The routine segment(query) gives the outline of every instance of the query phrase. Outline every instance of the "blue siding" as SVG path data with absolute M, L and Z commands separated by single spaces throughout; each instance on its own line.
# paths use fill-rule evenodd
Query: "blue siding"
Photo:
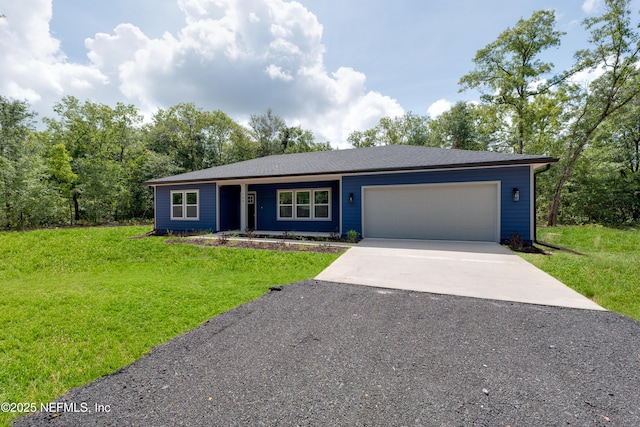
M 339 231 L 339 181 L 316 181 L 312 182 L 292 183 L 262 184 L 248 185 L 248 191 L 256 191 L 257 230 L 290 231 L 332 232 Z M 332 209 L 331 220 L 299 220 L 283 221 L 277 219 L 278 208 L 277 201 L 277 191 L 288 189 L 312 189 L 315 188 L 331 188 L 331 205 Z
M 171 231 L 176 232 L 198 231 L 209 230 L 216 230 L 216 188 L 215 183 L 209 183 L 205 184 L 158 186 L 156 189 L 155 212 L 156 222 L 156 229 L 161 232 Z M 170 195 L 172 190 L 199 190 L 199 220 L 171 220 L 171 197 Z
M 248 191 L 256 191 L 257 230 L 334 232 L 341 229 L 344 235 L 350 230 L 362 233 L 362 186 L 397 185 L 491 181 L 501 181 L 501 213 L 500 236 L 502 240 L 509 238 L 514 232 L 520 234 L 524 240 L 530 242 L 532 238 L 531 221 L 531 174 L 529 165 L 512 167 L 431 171 L 350 176 L 344 176 L 342 180 L 342 200 L 340 200 L 340 180 L 295 183 L 257 184 L 249 184 Z M 216 230 L 216 183 L 205 184 L 161 186 L 156 187 L 156 229 L 160 231 L 177 231 Z M 327 221 L 310 220 L 282 221 L 277 220 L 277 190 L 311 188 L 331 188 L 332 207 L 331 220 Z M 197 188 L 200 193 L 200 221 L 171 221 L 170 216 L 170 191 L 175 190 L 188 190 Z M 220 189 L 219 199 L 220 205 L 220 230 L 240 229 L 240 185 L 222 186 Z M 512 202 L 512 188 L 518 188 L 520 195 L 520 202 Z M 348 200 L 351 192 L 355 198 L 351 205 Z M 340 206 L 342 206 L 342 227 L 340 227 Z
M 353 229 L 362 235 L 362 204 L 361 198 L 363 186 L 416 184 L 429 183 L 455 183 L 481 181 L 501 181 L 501 222 L 500 226 L 501 240 L 509 238 L 511 234 L 516 233 L 520 234 L 524 240 L 531 242 L 531 216 L 530 166 L 517 167 L 432 171 L 410 173 L 345 176 L 342 181 L 343 189 L 342 193 L 343 215 L 343 234 Z M 513 188 L 518 188 L 520 195 L 520 202 L 513 202 L 512 197 Z M 351 192 L 354 196 L 354 202 L 349 204 L 348 199 Z
M 241 205 L 240 201 L 241 189 L 240 185 L 229 185 L 227 186 L 220 186 L 219 189 L 220 217 L 220 231 L 239 230 L 241 225 L 240 222 L 240 214 Z

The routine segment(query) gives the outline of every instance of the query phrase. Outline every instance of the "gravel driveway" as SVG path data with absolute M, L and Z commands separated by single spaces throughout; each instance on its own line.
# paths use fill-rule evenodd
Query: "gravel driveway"
M 59 401 L 88 407 L 88 412 L 39 413 L 19 419 L 15 426 L 278 426 L 559 426 L 640 426 L 640 322 L 614 313 L 534 305 L 312 281 L 289 285 L 220 316 L 154 350 L 149 355 L 107 377 L 68 393 Z M 109 412 L 95 413 L 95 404 L 108 408 Z

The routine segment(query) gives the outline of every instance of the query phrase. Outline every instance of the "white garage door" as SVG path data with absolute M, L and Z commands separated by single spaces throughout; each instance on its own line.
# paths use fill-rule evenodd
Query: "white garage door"
M 363 237 L 450 240 L 499 241 L 499 194 L 497 182 L 483 182 L 481 183 L 412 185 L 408 186 L 387 186 L 365 187 L 363 195 Z

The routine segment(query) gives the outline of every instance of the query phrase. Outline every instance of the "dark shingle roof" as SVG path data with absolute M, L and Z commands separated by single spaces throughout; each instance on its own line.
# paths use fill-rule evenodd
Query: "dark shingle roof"
M 482 151 L 459 150 L 403 145 L 392 145 L 375 147 L 269 156 L 153 180 L 147 181 L 147 185 L 201 181 L 310 175 L 341 174 L 382 171 L 469 167 L 545 163 L 552 163 L 559 160 L 549 156 L 521 155 Z

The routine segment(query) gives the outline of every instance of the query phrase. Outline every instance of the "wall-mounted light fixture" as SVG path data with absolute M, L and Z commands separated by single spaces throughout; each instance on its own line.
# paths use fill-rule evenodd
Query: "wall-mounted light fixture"
M 353 193 L 349 193 L 349 199 L 348 197 L 349 204 L 353 204 L 354 200 L 354 195 Z
M 518 202 L 520 198 L 520 193 L 518 188 L 513 188 L 512 193 L 512 199 L 514 202 Z

